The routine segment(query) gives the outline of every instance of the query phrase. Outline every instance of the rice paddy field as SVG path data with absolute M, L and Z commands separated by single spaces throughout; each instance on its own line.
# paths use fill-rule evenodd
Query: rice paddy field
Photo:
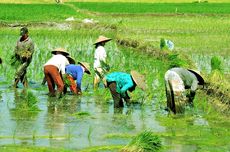
M 3 63 L 0 67 L 0 122 L 0 151 L 6 152 L 11 151 L 55 151 L 68 152 L 72 151 L 93 152 L 132 151 L 132 143 L 138 144 L 135 140 L 143 131 L 150 131 L 158 137 L 162 147 L 155 151 L 175 152 L 230 152 L 229 136 L 230 138 L 230 126 L 229 111 L 222 112 L 213 101 L 212 96 L 206 94 L 201 90 L 197 91 L 193 107 L 187 107 L 185 113 L 181 115 L 172 115 L 165 110 L 166 104 L 164 85 L 164 73 L 174 64 L 197 69 L 201 71 L 207 81 L 212 73 L 211 68 L 211 57 L 216 56 L 222 60 L 221 79 L 213 79 L 223 87 L 229 87 L 230 63 L 230 39 L 229 35 L 230 15 L 229 9 L 230 5 L 227 0 L 211 1 L 199 3 L 181 0 L 173 1 L 166 0 L 162 1 L 125 1 L 65 1 L 61 4 L 57 4 L 53 1 L 46 0 L 26 1 L 14 0 L 15 1 L 3 0 L 0 5 L 0 53 Z M 93 44 L 99 35 L 104 35 L 113 39 L 105 45 L 111 72 L 116 71 L 130 72 L 130 70 L 136 70 L 145 75 L 148 88 L 145 92 L 137 88 L 131 95 L 132 104 L 121 109 L 113 109 L 113 101 L 108 89 L 103 88 L 102 83 L 98 90 L 93 90 L 93 79 L 94 73 L 92 68 L 95 48 Z M 91 66 L 92 75 L 84 75 L 82 84 L 83 96 L 75 96 L 69 93 L 59 100 L 47 96 L 48 91 L 47 86 L 40 85 L 44 76 L 42 67 L 51 56 L 51 51 L 57 47 L 63 47 L 67 49 L 75 60 L 89 62 Z M 28 26 L 29 34 L 35 44 L 35 52 L 28 70 L 29 89 L 24 89 L 21 83 L 17 89 L 12 88 L 15 69 L 9 65 L 16 43 L 19 37 L 19 31 L 22 26 Z M 160 47 L 160 38 L 172 40 L 176 48 L 166 57 Z M 67 22 L 68 17 L 73 19 Z M 225 101 L 228 105 L 230 101 Z

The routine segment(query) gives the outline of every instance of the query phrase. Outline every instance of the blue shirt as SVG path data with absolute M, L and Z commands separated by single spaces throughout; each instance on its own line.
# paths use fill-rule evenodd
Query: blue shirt
M 77 88 L 81 90 L 81 83 L 84 71 L 83 70 L 81 66 L 79 65 L 70 64 L 65 67 L 66 73 L 72 76 L 74 80 L 78 80 L 76 81 L 77 87 Z
M 134 85 L 131 75 L 126 73 L 120 72 L 112 72 L 114 73 L 107 74 L 105 77 L 106 81 L 109 82 L 116 82 L 116 91 L 121 94 L 122 97 L 125 97 L 126 96 L 125 92 L 129 89 L 134 86 Z

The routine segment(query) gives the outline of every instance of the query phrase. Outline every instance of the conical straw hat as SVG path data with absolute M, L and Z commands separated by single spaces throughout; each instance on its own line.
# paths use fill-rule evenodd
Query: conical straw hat
M 66 56 L 66 57 L 68 60 L 70 64 L 75 64 L 76 63 L 74 59 L 70 56 Z
M 136 71 L 133 70 L 130 72 L 133 79 L 137 86 L 141 88 L 143 90 L 147 89 L 146 88 L 145 80 L 144 76 L 140 74 Z
M 189 71 L 193 73 L 197 78 L 197 80 L 200 82 L 197 84 L 201 85 L 204 85 L 205 82 L 199 71 L 197 71 L 193 69 L 186 69 Z
M 84 71 L 88 74 L 91 74 L 90 70 L 90 66 L 89 63 L 85 62 L 78 62 L 78 64 L 80 64 L 85 67 L 86 71 Z
M 55 52 L 61 52 L 64 56 L 68 56 L 70 54 L 63 48 L 57 48 L 55 49 L 50 53 L 55 54 L 57 53 Z
M 100 35 L 94 44 L 94 45 L 101 42 L 107 42 L 113 39 L 109 38 L 108 38 L 104 36 Z

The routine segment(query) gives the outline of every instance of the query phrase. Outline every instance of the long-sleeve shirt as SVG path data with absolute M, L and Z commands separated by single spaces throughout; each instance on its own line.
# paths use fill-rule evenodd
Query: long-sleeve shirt
M 101 67 L 101 61 L 104 61 L 105 63 L 107 55 L 106 54 L 105 48 L 102 46 L 98 46 L 95 51 L 94 56 L 94 68 L 98 68 Z
M 21 37 L 20 38 L 17 42 L 15 49 L 15 53 L 18 54 L 20 54 L 22 50 L 23 51 L 28 51 L 31 53 L 31 57 L 33 55 L 34 51 L 34 44 L 30 37 L 27 37 L 24 41 L 20 41 Z
M 56 54 L 58 55 L 53 55 L 44 65 L 44 66 L 48 65 L 52 65 L 56 66 L 61 74 L 65 74 L 65 69 L 66 65 L 70 64 L 69 63 L 68 59 L 64 56 L 61 54 Z
M 109 82 L 116 82 L 116 89 L 117 93 L 120 93 L 122 97 L 126 97 L 126 91 L 132 87 L 134 86 L 134 85 L 131 75 L 126 73 L 120 72 L 112 72 L 114 73 L 107 74 L 105 77 L 106 81 Z
M 66 71 L 66 73 L 72 76 L 74 80 L 76 80 L 77 87 L 80 91 L 81 89 L 81 85 L 82 79 L 84 72 L 83 68 L 81 67 L 83 66 L 78 65 L 70 64 L 65 67 Z
M 184 83 L 185 87 L 185 88 L 189 88 L 192 90 L 190 91 L 195 91 L 197 89 L 198 85 L 198 81 L 195 75 L 191 72 L 186 69 L 182 68 L 173 68 L 169 70 L 176 72 L 180 77 Z

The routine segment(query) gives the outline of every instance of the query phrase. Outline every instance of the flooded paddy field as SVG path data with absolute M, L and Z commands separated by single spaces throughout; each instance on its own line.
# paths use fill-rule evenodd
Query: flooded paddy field
M 0 27 L 0 56 L 3 60 L 0 71 L 0 151 L 6 152 L 11 151 L 85 151 L 97 151 L 102 152 L 119 151 L 127 145 L 138 134 L 144 131 L 151 131 L 160 138 L 162 145 L 160 151 L 171 152 L 229 152 L 230 122 L 229 116 L 219 112 L 211 102 L 209 97 L 201 91 L 197 91 L 193 107 L 187 107 L 184 115 L 174 115 L 165 110 L 166 106 L 166 101 L 164 83 L 164 74 L 171 65 L 168 61 L 157 57 L 154 52 L 146 53 L 147 46 L 159 51 L 160 38 L 171 39 L 175 44 L 175 52 L 179 54 L 186 54 L 194 64 L 196 68 L 207 75 L 211 72 L 211 65 L 210 61 L 213 56 L 217 56 L 221 58 L 224 77 L 229 77 L 230 71 L 229 19 L 229 15 L 165 14 L 110 14 L 90 12 L 83 10 L 76 11 L 78 6 L 70 4 L 64 5 L 63 10 L 52 9 L 52 15 L 48 17 L 38 13 L 36 18 L 24 17 L 22 12 L 19 22 L 14 22 L 14 11 L 9 3 L 8 7 L 12 12 L 7 23 L 3 22 Z M 101 85 L 98 90 L 93 90 L 93 75 L 84 75 L 82 85 L 82 96 L 75 96 L 69 93 L 59 100 L 47 96 L 48 91 L 47 86 L 40 85 L 44 77 L 43 66 L 51 56 L 51 51 L 55 48 L 64 46 L 76 61 L 85 61 L 91 63 L 91 72 L 94 59 L 93 55 L 95 49 L 93 44 L 100 34 L 114 39 L 105 45 L 111 71 L 122 71 L 128 73 L 132 70 L 136 70 L 145 75 L 148 89 L 144 92 L 137 88 L 131 95 L 132 101 L 131 105 L 120 109 L 113 109 L 113 101 L 109 91 Z M 35 44 L 35 52 L 28 70 L 29 89 L 24 89 L 21 83 L 17 89 L 12 88 L 15 69 L 9 65 L 11 56 L 19 36 L 19 30 L 22 25 L 28 25 L 30 36 Z M 83 24 L 81 16 L 92 18 L 95 23 L 91 24 Z M 135 42 L 132 47 L 120 44 L 118 40 L 124 40 L 128 42 Z M 72 16 L 77 20 L 70 22 L 63 20 Z M 42 9 L 42 4 L 38 6 L 33 4 L 33 8 Z M 54 4 L 46 6 L 52 8 Z
M 138 89 L 131 94 L 133 101 L 131 106 L 120 109 L 114 109 L 112 99 L 108 90 L 101 87 L 95 91 L 92 86 L 93 76 L 84 75 L 82 84 L 83 90 L 83 95 L 77 97 L 69 93 L 60 100 L 47 96 L 48 91 L 47 86 L 42 86 L 41 83 L 43 76 L 43 65 L 51 55 L 51 50 L 56 47 L 63 46 L 67 48 L 71 55 L 78 61 L 86 61 L 92 64 L 94 47 L 93 42 L 102 31 L 94 29 L 83 28 L 77 29 L 69 28 L 62 30 L 58 28 L 50 28 L 44 29 L 37 27 L 30 27 L 30 34 L 35 43 L 35 53 L 31 64 L 28 69 L 29 89 L 23 89 L 21 83 L 18 89 L 12 89 L 14 69 L 8 65 L 11 53 L 18 37 L 18 28 L 4 28 L 0 31 L 2 36 L 1 43 L 1 56 L 4 56 L 0 71 L 1 71 L 1 83 L 0 92 L 1 96 L 0 107 L 1 116 L 0 117 L 0 150 L 9 150 L 13 147 L 20 150 L 17 146 L 26 147 L 27 150 L 41 151 L 39 147 L 51 151 L 56 148 L 62 151 L 118 151 L 130 142 L 133 137 L 144 130 L 150 130 L 160 137 L 162 144 L 162 151 L 176 151 L 180 152 L 185 151 L 191 152 L 198 151 L 229 151 L 230 147 L 228 139 L 230 135 L 229 132 L 230 121 L 228 117 L 217 113 L 200 91 L 195 99 L 193 108 L 187 108 L 185 115 L 171 115 L 165 110 L 166 102 L 163 78 L 164 73 L 169 65 L 163 61 L 156 59 L 142 52 L 138 52 L 130 48 L 118 46 L 114 40 L 106 45 L 111 71 L 121 71 L 128 72 L 132 69 L 139 71 L 146 75 L 148 89 L 145 93 Z M 113 31 L 103 33 L 111 37 L 116 37 Z

